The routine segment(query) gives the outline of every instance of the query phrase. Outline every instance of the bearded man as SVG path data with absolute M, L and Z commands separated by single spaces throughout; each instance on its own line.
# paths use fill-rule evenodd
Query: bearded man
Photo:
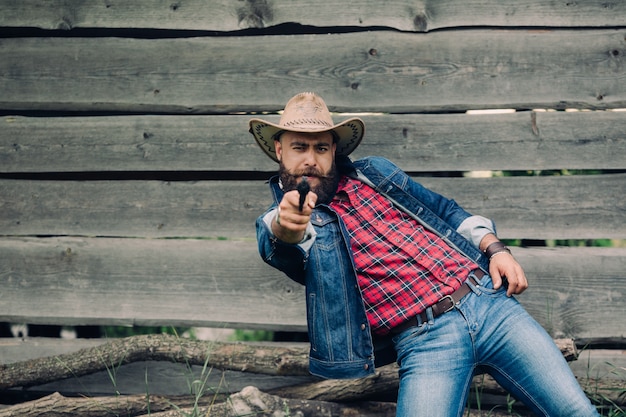
M 598 416 L 552 339 L 512 296 L 524 292 L 528 285 L 523 269 L 496 235 L 492 220 L 468 213 L 454 201 L 424 188 L 387 159 L 372 156 L 352 162 L 348 157 L 364 138 L 364 122 L 356 117 L 335 125 L 323 99 L 314 93 L 299 93 L 287 103 L 278 125 L 259 119 L 250 120 L 250 131 L 263 151 L 279 165 L 279 175 L 269 180 L 274 204 L 257 219 L 257 241 L 262 259 L 306 287 L 307 324 L 310 343 L 309 368 L 312 374 L 326 378 L 358 378 L 373 375 L 376 366 L 396 360 L 399 366 L 398 416 L 433 417 L 462 417 L 473 377 L 478 372 L 486 372 L 539 416 Z M 302 201 L 298 188 L 304 177 L 311 188 Z

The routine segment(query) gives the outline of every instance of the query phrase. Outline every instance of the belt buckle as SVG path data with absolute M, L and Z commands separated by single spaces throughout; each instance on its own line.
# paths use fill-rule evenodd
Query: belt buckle
M 444 314 L 454 309 L 456 305 L 456 303 L 452 295 L 447 295 L 445 296 L 439 300 L 438 304 L 442 302 L 447 299 L 449 299 L 451 302 L 451 306 L 442 312 L 441 314 Z

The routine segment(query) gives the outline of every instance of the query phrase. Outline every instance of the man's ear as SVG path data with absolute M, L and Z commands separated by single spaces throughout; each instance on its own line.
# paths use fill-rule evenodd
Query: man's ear
M 278 161 L 281 161 L 282 157 L 282 145 L 280 141 L 279 140 L 275 140 L 274 143 L 276 156 L 277 156 Z

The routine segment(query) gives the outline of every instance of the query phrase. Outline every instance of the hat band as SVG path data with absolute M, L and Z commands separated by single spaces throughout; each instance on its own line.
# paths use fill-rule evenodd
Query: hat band
M 289 130 L 282 129 L 273 134 L 270 139 L 275 140 L 280 140 L 280 136 Z M 333 138 L 333 143 L 337 143 L 338 142 L 340 138 L 336 131 L 332 129 L 331 129 L 327 131 L 330 132 Z M 353 138 L 354 136 L 354 131 L 353 133 Z
M 293 127 L 306 128 L 311 125 L 318 126 L 322 126 L 332 128 L 333 125 L 325 121 L 318 119 L 297 119 L 290 121 L 286 122 L 282 125 L 285 127 Z

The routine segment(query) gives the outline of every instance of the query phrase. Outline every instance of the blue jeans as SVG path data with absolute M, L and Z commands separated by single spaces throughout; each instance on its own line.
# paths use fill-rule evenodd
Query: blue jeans
M 397 406 L 397 416 L 426 417 L 459 417 L 463 414 L 473 376 L 478 372 L 488 372 L 504 388 L 539 416 L 562 417 L 593 416 L 599 415 L 578 384 L 562 354 L 550 337 L 513 297 L 506 297 L 505 289 L 493 290 L 490 276 L 485 275 L 477 287 L 472 285 L 472 292 L 463 298 L 457 308 L 432 320 L 432 310 L 427 310 L 428 321 L 398 334 L 393 339 L 398 356 L 400 383 Z

